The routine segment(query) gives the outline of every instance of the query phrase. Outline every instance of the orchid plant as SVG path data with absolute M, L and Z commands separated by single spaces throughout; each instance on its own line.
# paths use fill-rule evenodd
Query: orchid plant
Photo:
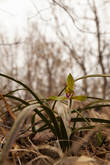
M 4 74 L 0 73 L 0 77 L 3 77 L 8 79 L 18 84 L 24 88 L 22 90 L 27 90 L 33 97 L 34 101 L 34 103 L 32 99 L 32 102 L 23 99 L 14 95 L 17 91 L 21 90 L 22 89 L 15 89 L 15 90 L 2 95 L 4 97 L 6 97 L 17 101 L 21 104 L 17 108 L 19 112 L 20 110 L 20 117 L 17 117 L 9 136 L 9 138 L 6 144 L 9 144 L 9 145 L 11 149 L 12 144 L 12 140 L 14 142 L 15 138 L 14 138 L 13 133 L 16 134 L 18 130 L 19 126 L 21 126 L 21 119 L 26 118 L 27 114 L 27 113 L 24 112 L 33 105 L 31 110 L 34 112 L 31 121 L 32 126 L 31 124 L 32 131 L 34 135 L 38 133 L 38 132 L 42 132 L 47 129 L 52 132 L 57 139 L 63 152 L 64 152 L 70 148 L 72 143 L 71 142 L 71 134 L 75 132 L 75 123 L 78 122 L 84 122 L 88 124 L 91 120 L 94 124 L 95 125 L 88 125 L 77 129 L 80 130 L 89 130 L 95 127 L 96 127 L 95 123 L 99 123 L 104 125 L 106 127 L 110 126 L 110 120 L 106 120 L 101 118 L 89 118 L 85 117 L 80 113 L 82 110 L 85 111 L 100 107 L 110 106 L 110 100 L 100 99 L 102 98 L 90 97 L 81 95 L 77 96 L 74 91 L 76 81 L 85 79 L 85 78 L 106 77 L 110 77 L 110 74 L 103 74 L 87 75 L 82 77 L 78 77 L 75 81 L 71 73 L 67 76 L 66 87 L 60 92 L 58 96 L 52 96 L 47 99 L 46 98 L 42 99 L 32 90 L 25 84 L 22 82 L 14 78 Z M 91 99 L 95 99 L 95 101 L 91 101 L 85 106 L 81 109 L 75 109 L 74 111 L 74 105 L 73 107 L 74 100 L 80 101 L 84 101 L 89 98 Z M 65 111 L 62 106 L 60 107 L 59 108 L 58 115 L 56 116 L 54 109 L 57 101 L 64 101 L 66 100 L 68 104 L 68 105 Z M 35 116 L 38 115 L 41 119 L 42 123 L 43 124 L 36 128 L 37 122 L 36 124 L 36 120 Z M 98 135 L 97 133 L 98 138 L 98 142 L 100 146 L 103 144 L 103 140 L 100 133 Z M 3 153 L 1 158 L 0 159 L 1 161 L 7 151 L 7 145 L 6 145 L 4 150 L 1 152 Z M 49 105 L 48 102 L 49 100 L 54 101 L 54 103 L 51 109 Z M 78 116 L 74 117 L 72 117 L 73 112 L 77 112 Z M 61 95 L 63 91 L 66 95 L 62 96 Z M 12 108 L 12 113 L 16 112 Z M 13 136 L 14 139 L 12 139 Z M 8 150 L 9 152 L 9 147 Z
M 74 92 L 75 82 L 73 77 L 70 72 L 69 75 L 68 74 L 65 90 L 65 96 L 52 96 L 48 98 L 51 100 L 59 101 L 63 101 L 67 100 L 68 102 L 68 104 L 67 109 L 62 109 L 61 107 L 61 112 L 59 109 L 58 114 L 60 116 L 61 116 L 65 126 L 68 136 L 69 138 L 70 136 L 72 131 L 71 126 L 72 126 L 71 123 L 72 114 L 71 114 L 74 101 L 75 100 L 81 101 L 85 101 L 87 97 L 83 95 L 77 96 L 74 95 Z

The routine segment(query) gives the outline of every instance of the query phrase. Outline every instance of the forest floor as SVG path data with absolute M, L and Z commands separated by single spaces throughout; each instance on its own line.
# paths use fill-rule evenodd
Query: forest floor
M 32 133 L 31 129 L 26 130 L 27 128 L 27 124 L 26 122 L 20 130 L 17 136 L 12 148 L 9 153 L 5 164 L 8 165 L 110 165 L 110 128 L 106 129 L 102 129 L 101 131 L 98 131 L 101 135 L 101 140 L 104 140 L 99 145 L 100 140 L 100 138 L 98 142 L 97 135 L 97 131 L 99 129 L 94 129 L 90 131 L 85 130 L 85 131 L 76 132 L 72 138 L 71 136 L 72 144 L 72 145 L 70 149 L 64 153 L 63 153 L 55 136 L 48 130 L 42 131 L 42 132 L 35 135 Z M 3 118 L 1 119 L 0 124 L 0 150 L 2 151 L 3 148 L 6 142 L 7 137 L 9 136 L 13 121 L 10 116 L 9 114 L 5 114 Z

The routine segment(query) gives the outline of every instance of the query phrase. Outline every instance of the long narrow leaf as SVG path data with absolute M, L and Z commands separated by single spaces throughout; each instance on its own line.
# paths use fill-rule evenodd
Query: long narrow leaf
M 56 135 L 55 128 L 54 127 L 46 117 L 45 117 L 37 108 L 33 110 L 40 116 L 40 118 L 45 122 L 43 123 L 47 124 L 51 131 Z
M 110 120 L 103 119 L 95 118 L 84 118 L 86 119 L 82 118 L 72 118 L 71 121 L 74 122 L 86 122 L 85 119 L 89 122 L 92 121 L 93 122 L 97 122 L 95 123 L 99 122 L 97 123 L 103 123 L 110 124 Z
M 35 97 L 33 98 L 37 98 L 36 99 L 42 106 L 43 103 L 42 102 L 36 94 L 25 84 L 20 81 L 13 78 L 4 74 L 0 73 L 0 76 L 4 77 L 13 81 L 21 85 L 22 86 L 28 90 L 26 91 L 28 91 Z
M 44 124 L 44 125 L 39 127 L 35 132 L 36 133 L 44 131 L 50 128 L 46 125 L 48 124 Z
M 35 120 L 36 112 L 32 117 L 31 122 L 32 128 L 32 132 L 36 134 L 37 133 L 43 131 L 50 128 L 48 126 L 46 123 L 45 125 L 43 121 L 42 120 L 43 123 L 44 124 L 38 127 L 40 128 L 36 129 L 36 125 L 40 124 L 37 122 L 37 124 Z
M 67 150 L 68 148 L 69 150 L 70 144 L 71 146 L 69 139 L 65 126 L 63 121 L 61 117 L 59 118 L 61 133 L 61 142 L 59 139 L 59 142 L 63 151 Z
M 87 78 L 91 78 L 95 77 L 93 78 L 98 77 L 110 77 L 110 74 L 95 74 L 91 75 L 88 75 L 80 77 L 73 81 L 76 81 Z
M 78 108 L 77 111 L 82 112 L 82 111 L 86 111 L 92 109 L 104 107 L 109 107 L 110 105 L 110 104 L 100 104 L 92 106 L 87 106 L 90 104 L 87 105 L 82 108 Z M 74 109 L 70 112 L 72 113 L 76 113 L 76 110 Z
M 10 95 L 18 91 L 25 90 L 27 89 L 22 88 L 24 89 L 17 89 L 10 91 L 6 94 L 4 95 Z
M 7 97 L 15 100 L 20 102 L 25 105 L 31 105 L 29 103 L 22 99 L 18 97 L 10 95 L 4 95 L 2 96 Z
M 34 114 L 31 119 L 32 131 L 34 133 L 36 133 L 35 124 L 35 118 L 36 114 Z
M 61 134 L 60 133 L 59 125 L 57 119 L 54 114 L 54 110 L 53 112 L 49 107 L 42 105 L 41 107 L 44 109 L 48 116 L 50 120 L 54 125 L 55 131 L 57 133 L 55 133 L 60 139 Z

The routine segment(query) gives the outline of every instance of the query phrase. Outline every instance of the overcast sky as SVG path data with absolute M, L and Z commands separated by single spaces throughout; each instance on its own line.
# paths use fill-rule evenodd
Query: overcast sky
M 0 0 L 0 23 L 1 23 L 3 27 L 10 28 L 10 29 L 16 27 L 14 26 L 19 26 L 19 27 L 23 25 L 24 24 L 25 24 L 26 15 L 30 7 L 32 8 L 31 3 L 30 4 L 28 0 L 19 0 L 20 1 L 16 0 Z M 27 1 L 27 3 L 25 2 Z
M 0 0 L 0 24 L 1 28 L 3 31 L 5 30 L 11 33 L 12 35 L 13 31 L 19 31 L 20 33 L 26 29 L 27 27 L 28 22 L 35 18 L 34 16 L 37 14 L 37 8 L 39 11 L 45 9 L 49 7 L 48 2 L 47 0 L 46 1 L 42 0 L 38 1 L 40 0 Z M 46 17 L 46 9 L 45 12 L 45 18 L 50 16 L 48 16 L 48 13 Z M 42 18 L 43 16 L 43 11 L 42 13 Z
M 14 31 L 21 34 L 23 37 L 22 32 L 24 33 L 30 27 L 28 26 L 31 21 L 36 20 L 41 23 L 41 27 L 40 29 L 44 32 L 42 33 L 47 34 L 49 35 L 52 30 L 52 29 L 51 25 L 50 28 L 48 25 L 53 23 L 54 22 L 54 18 L 51 13 L 51 8 L 49 5 L 49 0 L 0 0 L 0 30 L 7 31 L 11 37 Z M 62 9 L 59 15 L 60 19 L 60 24 L 63 25 L 68 18 L 68 23 L 66 23 L 66 27 L 67 25 L 69 30 L 69 27 L 71 32 L 71 25 L 73 29 L 74 28 L 71 24 L 71 20 L 69 18 L 66 14 L 64 16 L 64 12 Z M 79 16 L 82 16 L 83 7 L 87 5 L 84 5 L 84 0 L 80 2 L 83 2 L 81 6 L 75 6 L 77 4 L 78 0 L 70 1 L 69 4 L 74 2 L 74 8 L 75 13 Z M 104 16 L 103 12 L 104 13 L 108 11 L 110 12 L 110 10 L 107 10 L 110 6 L 108 4 L 105 11 L 104 9 L 104 12 L 101 8 L 99 11 L 101 15 L 102 14 L 101 18 L 105 17 Z M 64 26 L 61 26 L 66 36 L 67 31 L 68 30 L 62 27 Z M 78 26 L 80 27 L 81 26 L 81 22 L 78 22 Z M 100 3 L 103 1 L 97 0 L 95 1 Z M 108 26 L 108 23 L 107 22 L 104 24 Z M 110 20 L 104 18 L 105 21 Z M 39 10 L 40 14 L 39 16 L 38 12 Z M 90 13 L 92 12 L 88 12 L 88 14 Z M 36 15 L 37 13 L 37 17 Z M 87 22 L 86 23 L 87 25 Z
M 28 28 L 29 28 L 28 23 L 34 20 L 36 20 L 36 22 L 40 22 L 41 26 L 40 30 L 42 30 L 43 34 L 47 35 L 47 38 L 55 39 L 56 42 L 55 33 L 55 32 L 52 28 L 52 26 L 48 26 L 48 25 L 53 23 L 54 21 L 55 23 L 54 18 L 51 13 L 51 6 L 50 8 L 48 1 L 50 0 L 0 0 L 0 32 L 4 32 L 7 31 L 10 36 L 11 39 L 13 35 L 13 32 L 17 33 L 18 36 L 22 36 L 22 40 L 21 41 L 25 39 L 25 32 L 27 32 Z M 68 15 L 61 9 L 60 8 L 60 13 L 57 9 L 57 13 L 59 18 L 60 26 L 60 28 L 64 34 L 65 38 L 67 37 L 68 42 L 70 43 L 80 41 L 77 36 L 77 38 L 76 39 L 77 31 L 77 30 Z M 99 5 L 98 9 L 99 13 L 100 13 L 102 22 L 104 21 L 102 28 L 106 27 L 104 28 L 109 31 L 110 31 L 110 4 L 104 6 Z M 78 6 L 74 6 L 77 4 L 78 0 L 70 0 L 68 5 L 72 8 L 72 4 L 71 6 L 70 2 L 74 2 L 73 9 L 73 14 L 75 11 L 75 13 L 78 17 L 82 16 L 83 8 L 85 9 L 85 7 L 84 0 L 80 0 L 82 4 L 77 7 Z M 82 29 L 88 24 L 89 29 L 94 32 L 94 27 L 90 25 L 90 21 L 85 23 L 84 21 L 78 21 L 76 18 L 77 22 L 77 26 Z M 93 38 L 91 38 L 91 35 L 88 35 L 88 38 L 87 43 L 89 40 L 93 40 Z M 85 12 L 89 12 L 87 14 L 91 16 L 90 8 Z M 102 0 L 96 0 L 96 2 L 100 2 L 100 3 L 104 1 Z M 95 45 L 93 41 L 93 46 L 96 47 L 96 43 Z M 39 10 L 40 14 L 39 16 L 38 12 Z M 81 33 L 82 35 L 86 33 Z M 73 16 L 75 18 L 74 13 Z M 75 37 L 76 40 L 74 40 Z

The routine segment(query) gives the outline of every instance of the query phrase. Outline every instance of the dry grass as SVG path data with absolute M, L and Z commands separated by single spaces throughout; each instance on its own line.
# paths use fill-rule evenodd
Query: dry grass
M 51 132 L 47 131 L 43 131 L 40 133 L 33 136 L 31 129 L 27 131 L 24 131 L 27 129 L 27 125 L 23 124 L 18 133 L 6 160 L 5 164 L 8 165 L 8 164 L 15 165 L 49 165 L 97 165 L 101 164 L 106 165 L 110 165 L 109 161 L 110 153 L 110 129 L 105 128 L 101 123 L 101 125 L 97 125 L 97 127 L 88 132 L 89 131 L 77 132 L 72 138 L 72 147 L 67 152 L 63 153 L 62 152 L 56 139 Z M 0 150 L 2 151 L 5 145 L 11 129 L 10 124 L 9 126 L 7 121 L 6 123 L 5 120 L 9 121 L 13 118 L 10 114 L 8 118 L 5 118 L 6 113 L 4 116 L 5 121 L 4 119 L 3 121 L 1 117 L 0 126 Z M 92 109 L 89 113 L 83 112 L 86 113 L 82 115 L 86 115 L 90 117 L 109 119 L 110 113 L 109 108 L 103 108 L 99 111 Z M 100 148 L 97 144 L 96 133 L 100 131 L 102 133 L 105 138 L 105 140 L 102 146 Z M 30 127 L 29 123 L 28 122 L 28 127 Z M 81 105 L 79 106 L 83 106 L 85 105 Z

